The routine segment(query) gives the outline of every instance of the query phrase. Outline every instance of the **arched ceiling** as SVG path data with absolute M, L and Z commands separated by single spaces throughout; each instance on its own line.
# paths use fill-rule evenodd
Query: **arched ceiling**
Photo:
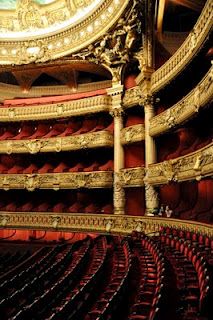
M 108 31 L 119 18 L 130 3 L 130 0 L 12 0 L 9 2 L 6 0 L 0 0 L 0 65 L 12 64 L 13 65 L 26 64 L 34 62 L 42 62 L 61 57 L 76 52 L 92 43 L 102 35 Z

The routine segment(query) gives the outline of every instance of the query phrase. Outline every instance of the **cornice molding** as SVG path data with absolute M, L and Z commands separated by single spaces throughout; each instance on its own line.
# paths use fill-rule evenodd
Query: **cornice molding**
M 103 147 L 113 147 L 113 134 L 106 130 L 97 132 L 71 136 L 61 137 L 57 137 L 46 139 L 19 140 L 6 140 L 0 141 L 0 155 L 5 153 L 9 154 L 14 153 L 28 153 L 35 154 L 41 152 L 56 152 L 76 150 L 83 149 Z
M 30 106 L 8 107 L 0 108 L 0 121 L 5 122 L 11 122 L 27 120 L 37 120 L 59 118 L 64 118 L 66 117 L 82 115 L 99 112 L 108 111 L 111 106 L 111 97 L 106 95 L 101 95 L 103 96 L 98 96 L 76 100 L 74 101 L 65 102 L 53 104 L 36 105 Z
M 138 167 L 134 168 L 122 169 L 119 174 L 120 178 L 121 185 L 124 187 L 139 187 L 144 186 L 145 168 L 143 167 Z
M 78 51 L 86 47 L 107 32 L 116 22 L 125 10 L 129 3 L 129 0 L 118 1 L 110 0 L 104 0 L 91 14 L 76 24 L 70 25 L 56 32 L 42 34 L 35 36 L 29 35 L 24 38 L 13 38 L 0 41 L 0 64 L 19 64 L 38 63 L 62 57 Z
M 213 12 L 213 4 L 212 0 L 207 0 L 207 1 L 195 26 L 181 46 L 169 60 L 165 64 L 152 74 L 151 79 L 151 89 L 152 93 L 156 93 L 164 87 L 176 77 L 180 73 L 181 73 L 186 66 L 198 53 L 203 46 L 208 40 L 208 36 L 212 30 Z
M 177 182 L 197 179 L 198 181 L 205 177 L 213 175 L 213 142 L 201 149 L 187 155 L 174 159 L 155 164 L 149 165 L 145 180 L 152 185 L 166 184 L 172 181 Z
M 130 126 L 122 129 L 121 136 L 121 142 L 123 145 L 128 144 L 134 143 L 135 142 L 139 142 L 145 140 L 145 128 L 144 124 L 138 124 L 136 125 Z
M 51 213 L 38 213 L 26 212 L 22 213 L 18 212 L 1 212 L 0 217 L 0 228 L 16 229 L 49 230 L 56 231 L 79 232 L 92 232 L 106 234 L 121 234 L 126 235 L 130 234 L 134 231 L 143 232 L 147 234 L 155 233 L 160 231 L 162 227 L 177 228 L 186 231 L 196 232 L 211 237 L 213 236 L 213 230 L 212 225 L 191 221 L 168 218 L 169 219 L 157 217 L 156 218 L 122 215 L 89 214 Z
M 13 189 L 26 189 L 29 191 L 33 191 L 36 189 L 51 189 L 55 190 L 64 189 L 92 188 L 107 188 L 112 187 L 113 181 L 113 173 L 109 171 L 95 171 L 91 172 L 74 172 L 62 173 L 32 174 L 0 174 L 0 189 L 8 190 Z
M 212 65 L 208 72 L 198 85 L 186 96 L 173 106 L 165 111 L 156 116 L 151 119 L 150 124 L 150 135 L 155 136 L 163 133 L 172 129 L 185 122 L 198 113 L 200 108 L 204 107 L 213 100 L 213 67 Z

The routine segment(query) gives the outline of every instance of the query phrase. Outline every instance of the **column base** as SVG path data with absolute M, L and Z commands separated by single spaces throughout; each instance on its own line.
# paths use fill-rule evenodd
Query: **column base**
M 125 215 L 125 213 L 124 209 L 119 209 L 121 208 L 117 209 L 114 209 L 114 215 Z

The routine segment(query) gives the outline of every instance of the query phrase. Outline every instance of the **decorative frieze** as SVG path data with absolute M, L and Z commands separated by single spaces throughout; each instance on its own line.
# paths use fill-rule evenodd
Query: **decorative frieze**
M 10 107 L 6 107 L 0 108 L 0 121 L 5 122 L 17 121 L 28 120 L 37 120 L 57 118 L 62 118 L 66 117 L 82 115 L 99 112 L 108 111 L 111 105 L 111 97 L 102 95 L 88 98 L 81 99 L 73 101 L 51 104 L 38 105 L 28 106 Z
M 121 142 L 123 145 L 132 143 L 137 142 L 143 141 L 145 138 L 145 129 L 144 124 L 138 124 L 136 125 L 130 126 L 122 129 Z
M 148 183 L 153 185 L 164 184 L 168 183 L 172 181 L 180 182 L 182 181 L 196 179 L 198 181 L 204 177 L 213 175 L 213 142 L 205 147 L 199 150 L 184 156 L 159 163 L 153 164 L 149 166 L 146 178 Z
M 141 100 L 145 99 L 144 98 L 144 94 L 142 94 L 142 91 L 140 87 L 139 86 L 135 86 L 135 87 L 129 89 L 125 91 L 125 93 L 123 99 L 123 107 L 126 108 L 127 108 L 139 105 Z
M 150 135 L 155 136 L 165 132 L 181 124 L 190 118 L 198 112 L 200 108 L 204 107 L 212 101 L 213 95 L 213 67 L 212 65 L 208 72 L 199 84 L 186 96 L 172 107 L 152 118 L 150 124 Z
M 138 167 L 134 168 L 122 169 L 119 174 L 120 176 L 121 185 L 124 187 L 139 187 L 144 186 L 144 181 L 145 171 L 144 167 Z
M 6 140 L 0 141 L 0 154 L 3 153 L 11 154 L 12 153 L 28 153 L 35 154 L 41 152 L 56 152 L 65 151 L 78 150 L 83 148 L 87 149 L 88 148 L 109 147 L 113 147 L 113 135 L 111 132 L 104 130 L 106 131 L 102 131 L 91 133 L 62 137 L 57 137 L 45 139 L 39 138 L 41 139 L 23 140 Z
M 8 190 L 13 189 L 26 189 L 29 191 L 33 191 L 36 189 L 51 189 L 55 190 L 64 189 L 92 188 L 105 188 L 112 187 L 113 181 L 113 173 L 109 171 L 95 171 L 91 172 L 77 172 L 57 173 L 35 174 L 37 173 L 29 174 L 0 174 L 0 189 Z
M 213 4 L 212 0 L 207 0 L 205 5 L 198 20 L 193 29 L 186 39 L 180 47 L 170 59 L 161 67 L 156 71 L 153 74 L 151 78 L 151 90 L 153 93 L 158 91 L 168 84 L 171 80 L 177 76 L 186 66 L 198 53 L 203 46 L 205 42 L 210 41 L 208 36 L 211 31 L 212 27 L 213 15 Z
M 92 232 L 97 233 L 126 235 L 130 234 L 134 231 L 143 232 L 147 234 L 155 233 L 160 231 L 162 227 L 169 227 L 175 229 L 177 228 L 185 231 L 189 231 L 203 234 L 213 237 L 213 229 L 211 225 L 190 221 L 168 218 L 168 219 L 157 217 L 144 217 L 122 215 L 88 214 L 81 214 L 77 213 L 73 214 L 67 213 L 63 213 L 59 214 L 55 213 L 38 213 L 26 212 L 22 213 L 18 212 L 2 212 L 0 215 L 0 228 L 6 228 L 15 229 L 52 230 L 72 232 Z

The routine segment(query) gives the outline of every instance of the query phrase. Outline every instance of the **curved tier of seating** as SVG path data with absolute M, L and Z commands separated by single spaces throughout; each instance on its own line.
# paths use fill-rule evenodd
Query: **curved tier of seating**
M 151 237 L 135 232 L 129 237 L 124 238 L 119 236 L 98 236 L 93 239 L 89 237 L 73 243 L 55 244 L 38 244 L 39 249 L 26 258 L 26 262 L 13 260 L 13 273 L 6 272 L 0 287 L 0 301 L 1 319 L 20 320 L 36 319 L 57 320 L 75 319 L 90 320 L 127 320 L 205 320 L 212 319 L 211 300 L 213 296 L 213 239 L 205 235 L 190 232 L 167 227 L 163 227 L 158 235 Z M 11 253 L 9 243 L 7 252 L 2 253 L 0 244 L 0 256 L 8 257 Z M 20 243 L 23 249 L 26 244 Z

